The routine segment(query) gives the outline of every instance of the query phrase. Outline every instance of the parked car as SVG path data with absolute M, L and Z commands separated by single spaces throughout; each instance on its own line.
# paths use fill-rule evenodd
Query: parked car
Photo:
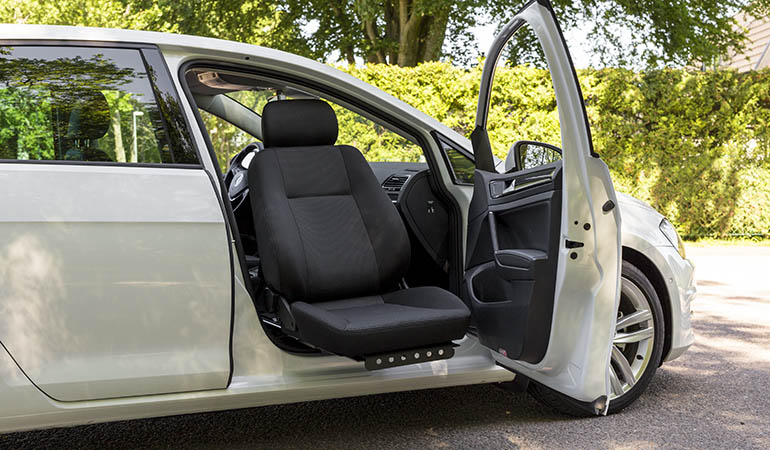
M 641 395 L 660 364 L 680 356 L 693 342 L 689 307 L 694 295 L 693 271 L 673 226 L 646 203 L 615 193 L 606 165 L 594 151 L 582 96 L 566 45 L 549 3 L 540 0 L 526 5 L 496 39 L 483 70 L 476 126 L 470 141 L 434 119 L 371 86 L 329 66 L 275 50 L 205 38 L 147 32 L 50 26 L 0 25 L 0 409 L 0 432 L 478 383 L 503 383 L 527 389 L 546 404 L 573 415 L 601 415 L 621 410 Z M 494 159 L 487 130 L 495 61 L 514 32 L 528 25 L 536 33 L 551 70 L 563 145 L 518 141 L 505 162 Z M 226 121 L 254 141 L 236 155 L 222 174 L 205 123 L 213 118 Z M 383 144 L 407 156 L 401 160 L 372 160 Z

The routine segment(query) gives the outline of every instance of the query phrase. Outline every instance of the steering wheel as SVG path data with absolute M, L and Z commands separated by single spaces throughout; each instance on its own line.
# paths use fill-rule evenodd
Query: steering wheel
M 262 142 L 253 142 L 248 145 L 230 160 L 225 178 L 225 182 L 229 198 L 233 206 L 234 212 L 248 196 L 248 185 L 247 181 L 248 167 L 251 160 L 255 154 L 264 148 Z

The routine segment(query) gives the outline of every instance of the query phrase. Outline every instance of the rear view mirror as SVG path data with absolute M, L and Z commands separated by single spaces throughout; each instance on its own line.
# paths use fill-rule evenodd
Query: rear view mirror
M 505 162 L 505 172 L 523 170 L 541 166 L 557 161 L 561 160 L 561 149 L 553 145 L 534 141 L 517 141 L 510 149 Z

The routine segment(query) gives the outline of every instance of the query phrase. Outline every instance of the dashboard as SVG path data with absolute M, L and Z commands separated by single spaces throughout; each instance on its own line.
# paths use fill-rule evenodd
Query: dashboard
M 447 241 L 449 229 L 449 213 L 443 201 L 439 200 L 431 188 L 427 163 L 373 162 L 370 165 L 381 186 L 396 206 L 405 222 L 410 233 L 410 239 L 417 240 L 413 244 L 419 243 L 420 247 L 439 268 L 446 270 L 448 245 Z

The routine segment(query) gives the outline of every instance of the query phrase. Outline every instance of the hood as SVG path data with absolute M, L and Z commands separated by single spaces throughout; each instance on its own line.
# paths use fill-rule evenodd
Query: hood
M 639 207 L 648 208 L 654 209 L 647 203 L 628 194 L 622 192 L 616 191 L 617 196 L 619 203 L 624 203 Z
M 617 197 L 619 204 L 623 207 L 633 207 L 643 209 L 647 211 L 652 212 L 663 217 L 660 213 L 647 203 L 630 195 L 620 192 L 616 192 Z

